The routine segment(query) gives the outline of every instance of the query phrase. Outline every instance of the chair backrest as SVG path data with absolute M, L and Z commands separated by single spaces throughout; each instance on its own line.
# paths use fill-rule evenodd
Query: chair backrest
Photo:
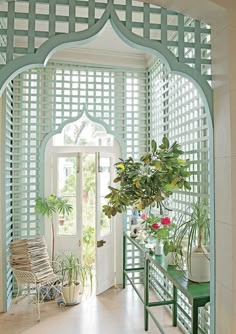
M 47 248 L 46 242 L 44 237 L 39 237 L 35 238 L 17 240 L 13 241 L 10 245 L 10 250 L 11 254 L 10 257 L 10 261 L 11 267 L 15 270 L 28 271 L 34 274 L 37 280 L 38 281 L 42 280 L 47 277 L 53 274 L 53 269 L 51 265 L 48 253 Z

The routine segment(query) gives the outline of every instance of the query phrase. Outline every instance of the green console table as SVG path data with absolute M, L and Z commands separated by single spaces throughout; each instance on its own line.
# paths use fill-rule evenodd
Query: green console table
M 176 267 L 166 265 L 164 256 L 157 256 L 149 254 L 149 251 L 136 239 L 129 236 L 130 235 L 125 232 L 123 242 L 123 288 L 125 288 L 127 279 L 128 279 L 140 298 L 144 305 L 144 313 L 145 331 L 148 331 L 148 325 L 149 315 L 151 316 L 154 322 L 159 329 L 161 333 L 165 334 L 160 323 L 156 318 L 152 310 L 152 307 L 163 305 L 173 305 L 172 310 L 172 322 L 173 326 L 177 326 L 177 291 L 179 290 L 187 297 L 189 302 L 192 306 L 191 324 L 192 330 L 192 334 L 198 334 L 198 308 L 203 306 L 210 301 L 210 283 L 195 283 L 187 280 L 184 273 L 174 268 Z M 173 294 L 171 299 L 166 300 L 151 302 L 149 298 L 150 283 L 149 279 L 150 265 L 156 267 L 173 285 Z M 144 266 L 139 267 L 127 268 L 127 262 L 126 258 L 127 252 L 127 239 L 139 250 L 143 256 L 144 262 Z M 130 278 L 128 274 L 136 271 L 144 271 L 144 296 L 142 296 Z

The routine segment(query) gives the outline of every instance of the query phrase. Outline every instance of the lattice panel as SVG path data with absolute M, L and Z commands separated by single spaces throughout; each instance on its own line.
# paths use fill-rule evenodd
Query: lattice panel
M 35 198 L 39 193 L 39 185 L 41 181 L 39 154 L 40 146 L 44 137 L 49 133 L 56 130 L 62 123 L 69 120 L 73 121 L 80 116 L 85 105 L 89 115 L 107 124 L 123 141 L 125 150 L 124 154 L 131 155 L 137 158 L 146 148 L 147 141 L 146 136 L 147 109 L 146 100 L 146 70 L 140 70 L 107 69 L 86 66 L 51 63 L 46 69 L 32 70 L 18 76 L 14 81 L 14 95 L 13 136 L 13 174 L 14 182 L 13 195 L 14 237 L 21 237 L 32 236 L 39 231 L 39 223 L 36 219 L 34 211 Z
M 7 260 L 9 256 L 9 245 L 12 240 L 13 236 L 13 182 L 12 168 L 13 162 L 13 154 L 12 150 L 13 146 L 13 135 L 11 130 L 12 126 L 13 109 L 12 107 L 13 91 L 13 87 L 12 83 L 9 83 L 5 92 L 5 96 L 7 103 L 5 103 L 5 112 L 4 119 L 5 127 L 3 124 L 3 136 L 2 140 L 4 141 L 4 153 L 3 158 L 4 174 L 5 190 L 5 195 L 3 209 L 3 255 L 3 265 L 5 266 L 5 270 L 1 273 L 4 275 L 2 278 L 5 284 L 4 295 L 4 303 L 5 301 L 4 309 L 7 309 L 10 305 L 12 297 L 11 292 L 12 277 L 11 270 L 9 264 Z
M 81 67 L 71 67 L 63 68 L 58 64 L 53 67 L 50 66 L 47 73 L 51 72 L 51 77 L 53 77 L 53 82 L 47 81 L 46 85 L 48 89 L 52 89 L 53 101 L 55 108 L 54 123 L 59 126 L 62 121 L 68 118 L 78 116 L 78 105 L 81 112 L 85 104 L 88 111 L 94 117 L 101 120 L 110 126 L 111 130 L 116 132 L 127 144 L 127 154 L 134 154 L 137 159 L 140 147 L 146 148 L 146 131 L 147 127 L 146 106 L 146 70 L 124 71 L 116 69 L 88 69 Z M 45 105 L 47 108 L 49 101 Z
M 175 55 L 180 62 L 188 65 L 195 69 L 202 74 L 209 80 L 211 73 L 211 31 L 209 26 L 203 23 L 167 9 L 136 1 L 127 0 L 127 1 L 114 0 L 116 10 L 120 20 L 130 32 L 141 37 L 144 37 L 153 41 L 161 42 L 163 44 Z
M 155 44 L 155 42 L 160 42 L 168 48 L 177 58 L 181 63 L 185 63 L 204 75 L 207 80 L 211 80 L 211 32 L 210 27 L 203 23 L 172 11 L 152 5 L 136 1 L 126 0 L 115 0 L 114 4 L 109 0 L 100 1 L 92 0 L 87 1 L 65 0 L 17 0 L 11 2 L 0 4 L 0 53 L 2 56 L 1 63 L 4 64 L 18 57 L 28 54 L 32 54 L 47 40 L 57 35 L 83 31 L 87 30 L 95 25 L 106 11 L 115 11 L 120 21 L 133 36 L 140 36 L 150 40 Z M 108 2 L 111 2 L 111 8 L 107 7 Z
M 6 49 L 7 41 L 6 35 L 1 35 L 0 33 L 0 48 Z M 6 53 L 2 52 L 0 52 L 0 67 L 4 64 L 6 64 Z M 5 29 L 6 29 L 6 20 L 2 18 L 0 20 L 0 30 Z
M 14 109 L 12 129 L 13 135 L 13 140 L 12 144 L 13 148 L 13 164 L 12 168 L 13 182 L 13 212 L 14 234 L 14 239 L 27 238 L 32 237 L 39 234 L 39 226 L 35 216 L 35 194 L 39 194 L 39 181 L 38 177 L 39 173 L 39 148 L 41 141 L 41 136 L 40 131 L 37 127 L 38 122 L 40 117 L 38 109 L 38 103 L 37 86 L 39 79 L 39 75 L 36 73 L 27 73 L 25 75 L 27 79 L 21 86 L 19 80 L 14 81 Z
M 202 100 L 197 90 L 191 82 L 185 78 L 169 73 L 163 64 L 157 62 L 150 70 L 150 124 L 152 124 L 151 133 L 151 138 L 156 138 L 159 143 L 164 133 L 167 135 L 171 142 L 178 141 L 185 152 L 185 158 L 190 159 L 191 163 L 190 170 L 192 174 L 190 178 L 191 187 L 191 191 L 187 191 L 181 190 L 175 193 L 172 199 L 172 206 L 175 212 L 180 210 L 192 203 L 196 202 L 197 198 L 202 198 L 204 202 L 209 204 L 209 134 L 207 117 Z
M 126 268 L 133 268 L 144 267 L 144 259 L 143 252 L 141 252 L 132 244 L 127 240 L 127 258 L 126 256 L 127 261 Z M 139 271 L 135 272 L 131 272 L 130 271 L 129 276 L 135 284 L 143 284 L 144 280 L 143 279 L 144 276 L 143 271 Z M 130 284 L 128 280 L 127 282 L 129 284 Z

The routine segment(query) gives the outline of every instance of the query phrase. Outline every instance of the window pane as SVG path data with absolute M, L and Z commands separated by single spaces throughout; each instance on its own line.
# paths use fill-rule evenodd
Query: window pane
M 107 157 L 101 157 L 100 162 L 100 171 L 99 175 L 100 181 L 100 202 L 101 208 L 100 229 L 100 235 L 101 237 L 110 233 L 111 231 L 111 222 L 109 218 L 102 212 L 102 206 L 107 203 L 107 199 L 105 197 L 109 192 L 108 186 L 110 186 L 111 180 L 111 158 Z
M 58 195 L 68 200 L 72 205 L 73 209 L 69 216 L 65 215 L 65 217 L 61 216 L 59 218 L 59 226 L 58 231 L 59 235 L 76 235 L 76 177 L 76 157 L 61 157 L 57 159 L 58 176 L 57 183 L 58 191 Z

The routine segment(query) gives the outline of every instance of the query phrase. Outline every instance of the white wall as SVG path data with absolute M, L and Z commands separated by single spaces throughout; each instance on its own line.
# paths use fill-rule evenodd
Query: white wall
M 236 255 L 235 251 L 236 229 L 236 140 L 236 0 L 181 0 L 155 0 L 150 2 L 187 14 L 191 17 L 199 19 L 208 23 L 212 26 L 212 45 L 214 104 L 215 154 L 215 207 L 216 249 L 216 333 L 211 334 L 236 334 Z
M 229 14 L 226 24 L 219 29 L 213 40 L 213 61 L 214 83 L 214 97 L 215 151 L 215 180 L 216 220 L 216 333 L 228 334 L 236 332 L 236 296 L 235 285 L 236 265 L 234 240 L 236 236 L 236 213 L 235 209 L 236 191 L 236 180 L 235 176 L 236 166 L 236 138 L 235 134 L 236 128 L 236 66 L 235 62 L 236 56 L 236 33 L 235 10 Z
M 2 229 L 2 177 L 0 177 L 0 273 L 2 273 L 3 272 L 2 267 L 3 263 L 2 262 L 2 246 L 3 242 L 2 237 L 3 234 Z M 0 279 L 0 312 L 3 312 L 3 278 L 1 274 Z M 2 156 L 2 138 L 0 134 L 0 175 L 2 175 L 2 163 L 3 165 Z M 2 114 L 3 116 L 2 107 L 2 99 L 0 96 L 0 129 L 2 129 Z

